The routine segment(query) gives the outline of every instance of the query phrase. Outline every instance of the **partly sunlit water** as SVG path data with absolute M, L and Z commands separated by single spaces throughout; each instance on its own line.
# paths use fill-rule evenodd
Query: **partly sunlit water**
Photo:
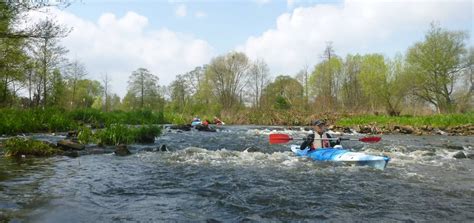
M 381 143 L 369 144 L 354 142 L 344 145 L 355 150 L 377 155 L 389 155 L 392 159 L 385 170 L 381 171 L 366 167 L 355 167 L 316 162 L 303 158 L 299 158 L 290 153 L 288 145 L 268 145 L 268 128 L 248 126 L 226 126 L 216 133 L 204 132 L 167 132 L 157 140 L 155 146 L 166 144 L 171 152 L 145 152 L 142 146 L 133 146 L 133 156 L 119 157 L 112 154 L 88 155 L 75 158 L 59 157 L 35 159 L 11 160 L 0 158 L 0 221 L 57 222 L 141 222 L 174 221 L 234 222 L 249 221 L 259 222 L 272 221 L 373 221 L 471 221 L 474 217 L 474 161 L 470 159 L 455 159 L 451 157 L 457 150 L 447 149 L 448 145 L 464 147 L 465 153 L 474 153 L 474 137 L 422 136 L 391 135 L 383 137 Z M 307 132 L 300 131 L 285 131 L 296 138 L 304 136 Z M 61 137 L 40 136 L 54 141 Z

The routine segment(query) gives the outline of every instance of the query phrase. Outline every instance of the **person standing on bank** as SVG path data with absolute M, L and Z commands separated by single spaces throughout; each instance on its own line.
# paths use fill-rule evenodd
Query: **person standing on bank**
M 313 133 L 309 134 L 301 145 L 299 150 L 303 150 L 309 147 L 311 151 L 312 150 L 319 148 L 326 148 L 333 147 L 337 145 L 340 145 L 340 140 L 327 140 L 330 138 L 334 138 L 327 132 L 327 128 L 325 122 L 321 120 L 317 120 L 312 123 L 313 125 Z

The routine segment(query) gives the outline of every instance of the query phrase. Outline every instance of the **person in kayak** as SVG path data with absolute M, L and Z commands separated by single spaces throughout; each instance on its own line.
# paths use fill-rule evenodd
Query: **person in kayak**
M 325 139 L 334 138 L 328 133 L 327 132 L 327 128 L 325 122 L 321 120 L 317 120 L 313 122 L 313 133 L 312 133 L 308 135 L 300 146 L 301 151 L 302 150 L 309 147 L 311 151 L 317 148 L 326 148 L 333 147 L 340 144 L 340 140 L 323 140 Z
M 216 125 L 222 125 L 223 123 L 219 118 L 215 117 L 214 116 L 214 120 L 213 120 Z
M 199 117 L 197 116 L 193 118 L 195 119 L 192 120 L 192 122 L 200 122 L 201 121 Z
M 206 119 L 200 124 L 203 126 L 207 128 L 208 128 L 209 122 L 210 121 Z

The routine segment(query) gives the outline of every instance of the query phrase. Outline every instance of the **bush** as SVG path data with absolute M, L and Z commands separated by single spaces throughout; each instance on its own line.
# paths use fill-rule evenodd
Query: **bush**
M 95 142 L 95 137 L 91 129 L 86 127 L 82 127 L 78 132 L 77 138 L 78 138 L 79 143 L 84 144 L 88 144 L 92 142 Z
M 113 125 L 105 129 L 99 130 L 96 132 L 95 137 L 99 145 L 112 145 L 137 143 L 153 143 L 155 138 L 160 135 L 162 131 L 161 127 L 152 125 L 146 126 L 142 126 L 137 128 L 133 127 L 129 127 L 121 124 Z
M 134 130 L 136 131 L 135 135 L 136 133 L 135 141 L 139 143 L 154 143 L 154 139 L 161 134 L 162 130 L 162 128 L 158 126 L 148 125 L 150 126 L 143 126 Z
M 45 156 L 49 156 L 57 154 L 61 151 L 51 147 L 43 142 L 35 140 L 19 137 L 15 137 L 9 139 L 5 141 L 4 148 L 6 157 L 21 157 L 22 155 Z
M 98 145 L 109 145 L 128 144 L 133 143 L 135 139 L 135 131 L 133 131 L 133 129 L 127 127 L 127 126 L 120 124 L 116 124 L 118 125 L 112 125 L 105 129 L 99 130 L 98 130 L 95 135 L 97 140 Z

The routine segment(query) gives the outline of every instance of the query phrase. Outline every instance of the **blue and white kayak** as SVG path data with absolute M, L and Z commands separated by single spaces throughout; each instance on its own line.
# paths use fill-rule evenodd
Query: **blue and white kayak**
M 341 148 L 320 148 L 312 151 L 308 148 L 301 150 L 299 145 L 291 145 L 291 149 L 297 156 L 308 157 L 316 161 L 344 162 L 345 163 L 354 164 L 358 166 L 369 166 L 377 169 L 384 170 L 388 163 L 390 158 L 386 156 L 379 156 L 364 154 L 365 153 L 353 152 Z
M 191 124 L 191 126 L 194 126 L 201 125 L 201 121 L 193 121 Z

